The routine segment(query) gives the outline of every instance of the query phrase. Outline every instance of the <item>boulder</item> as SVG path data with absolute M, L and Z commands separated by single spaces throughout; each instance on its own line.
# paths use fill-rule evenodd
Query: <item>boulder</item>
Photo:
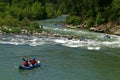
M 92 28 L 91 26 L 90 31 L 97 31 L 97 29 L 93 27 Z

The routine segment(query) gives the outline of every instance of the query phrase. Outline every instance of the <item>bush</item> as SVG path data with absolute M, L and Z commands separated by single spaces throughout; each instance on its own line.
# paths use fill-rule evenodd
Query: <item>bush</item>
M 118 17 L 117 22 L 120 26 L 120 18 L 119 19 Z
M 4 24 L 3 20 L 0 18 L 0 26 L 3 26 Z
M 45 9 L 47 13 L 47 17 L 50 18 L 54 17 L 56 13 L 56 10 L 54 10 L 54 6 L 50 3 L 46 3 L 45 5 Z
M 1 31 L 5 33 L 11 33 L 8 29 L 2 28 L 1 27 Z
M 94 19 L 92 18 L 94 17 L 90 17 L 87 21 L 87 28 L 88 28 L 92 27 L 95 23 Z
M 6 16 L 3 20 L 4 25 L 9 26 L 14 26 L 14 22 L 15 20 L 11 15 L 7 15 L 9 16 Z
M 11 29 L 10 33 L 14 33 L 18 34 L 22 32 L 21 31 L 20 29 L 16 27 L 15 29 L 15 27 Z
M 70 24 L 77 25 L 81 23 L 80 17 L 76 16 L 68 16 L 66 20 L 67 24 Z
M 60 16 L 62 14 L 60 10 L 58 8 L 56 15 L 56 16 Z
M 38 23 L 33 22 L 29 25 L 32 27 L 34 27 L 34 29 L 36 29 L 40 28 Z
M 103 15 L 104 14 L 98 13 L 96 19 L 96 24 L 99 25 L 105 22 L 105 19 Z
M 30 20 L 29 22 L 28 18 L 25 17 L 22 21 L 21 24 L 22 22 L 22 26 L 30 26 Z

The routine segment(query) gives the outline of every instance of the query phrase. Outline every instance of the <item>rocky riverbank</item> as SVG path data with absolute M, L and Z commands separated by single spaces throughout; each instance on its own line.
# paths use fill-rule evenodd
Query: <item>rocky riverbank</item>
M 95 25 L 90 28 L 89 29 L 91 31 L 102 33 L 112 34 L 117 35 L 119 35 L 120 37 L 120 25 L 119 25 L 115 22 L 110 22 L 100 25 Z M 67 25 L 66 23 L 65 27 L 72 28 L 84 29 L 88 29 L 87 26 L 86 27 L 86 22 L 83 23 L 83 24 L 75 26 L 71 25 Z
M 39 36 L 43 36 L 56 37 L 62 37 L 66 38 L 70 40 L 73 39 L 77 39 L 77 37 L 73 35 L 63 35 L 58 33 L 54 33 L 45 31 L 40 32 L 42 33 L 36 33 L 38 32 L 31 34 L 34 35 Z
M 24 28 L 22 29 L 18 27 L 14 27 L 2 26 L 0 28 L 0 32 L 1 36 L 3 34 L 15 34 L 28 35 L 42 36 L 46 36 L 47 38 L 47 36 L 52 37 L 62 37 L 70 39 L 75 39 L 76 37 L 77 36 L 69 35 L 64 35 L 57 33 L 55 33 L 45 30 L 43 26 L 41 25 L 40 25 L 38 30 L 38 28 L 36 29 L 34 28 L 31 33 L 31 30 Z

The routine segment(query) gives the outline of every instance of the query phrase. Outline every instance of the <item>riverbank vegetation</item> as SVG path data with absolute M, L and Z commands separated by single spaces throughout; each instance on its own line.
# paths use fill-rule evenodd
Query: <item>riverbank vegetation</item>
M 77 18 L 78 16 L 78 22 L 79 20 L 84 21 L 86 20 L 87 22 L 87 24 L 91 24 L 92 20 L 94 23 L 95 24 L 99 25 L 105 23 L 109 21 L 115 21 L 120 24 L 120 1 L 118 0 L 66 0 L 66 7 L 68 7 L 70 11 L 69 12 L 71 13 L 69 13 L 71 17 L 76 16 Z M 68 24 L 71 20 L 71 24 L 73 22 L 74 24 L 74 21 L 70 19 L 72 19 L 74 18 L 68 18 L 68 22 L 67 20 Z M 76 20 L 76 18 L 74 17 L 75 22 Z
M 3 33 L 27 33 L 42 32 L 43 30 L 43 28 L 39 28 L 39 25 L 36 23 L 34 22 L 37 20 L 41 20 L 51 18 L 53 18 L 59 15 L 61 15 L 60 11 L 56 9 L 54 5 L 51 1 L 43 0 L 0 0 L 0 32 Z
M 76 27 L 79 28 L 85 28 L 95 31 L 100 32 L 104 32 L 113 34 L 117 34 L 120 35 L 120 27 L 119 29 L 120 25 L 120 0 L 66 0 L 66 6 L 68 9 L 66 10 L 69 10 L 69 15 L 67 19 L 67 24 L 71 24 L 72 26 L 77 25 Z M 79 22 L 79 26 L 78 24 Z
M 0 26 L 1 32 L 10 33 L 17 33 L 26 32 L 23 30 L 27 30 L 29 33 L 33 33 L 37 31 L 41 32 L 43 30 L 42 27 L 39 31 L 39 25 L 35 23 L 34 22 L 34 21 L 57 17 L 58 16 L 62 14 L 68 14 L 67 21 L 66 19 L 67 24 L 77 25 L 78 29 L 79 28 L 83 27 L 89 29 L 94 27 L 98 27 L 100 25 L 105 24 L 105 31 L 109 32 L 111 31 L 107 29 L 114 25 L 107 25 L 106 23 L 118 25 L 120 25 L 120 0 L 0 0 Z

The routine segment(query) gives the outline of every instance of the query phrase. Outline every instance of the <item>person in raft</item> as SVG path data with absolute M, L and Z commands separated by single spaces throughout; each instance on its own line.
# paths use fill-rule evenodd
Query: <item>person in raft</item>
M 25 67 L 29 66 L 28 60 L 24 60 L 23 64 Z
M 32 58 L 29 62 L 33 65 L 38 62 L 36 60 L 34 57 L 33 60 Z

